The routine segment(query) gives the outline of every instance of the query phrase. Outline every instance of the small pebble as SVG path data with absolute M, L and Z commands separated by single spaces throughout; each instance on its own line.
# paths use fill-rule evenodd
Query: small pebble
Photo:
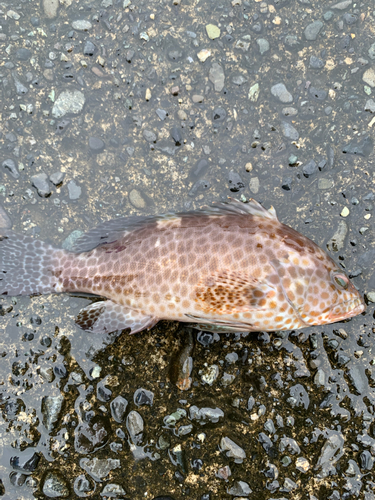
M 341 212 L 340 215 L 345 218 L 346 217 L 348 216 L 350 212 L 348 208 L 349 207 L 344 207 Z
M 91 29 L 92 27 L 92 23 L 86 20 L 75 20 L 77 21 L 73 21 L 72 25 L 73 29 L 80 31 L 87 31 Z
M 211 50 L 207 49 L 203 49 L 197 53 L 197 56 L 200 62 L 204 62 L 212 55 Z
M 146 207 L 146 202 L 142 196 L 141 192 L 140 191 L 136 189 L 132 189 L 129 194 L 129 200 L 134 207 L 140 209 L 142 209 Z
M 271 87 L 271 91 L 272 95 L 276 97 L 283 103 L 289 103 L 293 101 L 293 98 L 289 91 L 288 91 L 283 83 L 279 83 Z
M 81 187 L 77 184 L 75 180 L 70 180 L 67 185 L 68 188 L 68 192 L 70 200 L 75 200 L 80 198 L 82 190 Z
M 38 193 L 40 197 L 48 197 L 51 193 L 50 185 L 48 181 L 48 177 L 47 174 L 43 173 L 39 173 L 39 174 L 32 176 L 31 179 L 32 185 L 36 188 Z
M 212 24 L 208 24 L 205 28 L 206 28 L 207 36 L 211 39 L 213 40 L 220 37 L 221 32 L 219 28 L 216 26 Z

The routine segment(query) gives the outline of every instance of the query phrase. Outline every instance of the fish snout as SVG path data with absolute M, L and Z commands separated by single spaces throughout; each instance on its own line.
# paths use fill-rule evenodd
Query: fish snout
M 366 310 L 366 305 L 363 298 L 359 296 L 355 298 L 348 301 L 343 302 L 333 308 L 328 317 L 329 321 L 333 323 L 342 320 L 357 316 Z

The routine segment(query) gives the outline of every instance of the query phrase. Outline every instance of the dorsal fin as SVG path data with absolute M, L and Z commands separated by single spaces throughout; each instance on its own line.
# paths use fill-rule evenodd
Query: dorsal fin
M 213 203 L 212 206 L 206 206 L 202 207 L 200 211 L 205 214 L 210 215 L 226 215 L 230 214 L 251 215 L 278 221 L 275 209 L 271 206 L 269 210 L 265 209 L 262 205 L 255 200 L 250 198 L 246 204 L 236 199 L 228 197 L 229 201 L 227 202 L 221 202 Z
M 177 213 L 172 212 L 160 215 L 122 217 L 104 222 L 90 230 L 78 239 L 73 246 L 73 252 L 79 253 L 89 251 L 100 245 L 111 243 L 127 234 L 142 228 L 149 224 L 154 224 L 176 220 L 188 217 L 216 216 L 218 217 L 228 215 L 239 215 L 246 216 L 250 215 L 278 221 L 274 208 L 272 207 L 268 210 L 251 198 L 248 203 L 244 203 L 233 198 L 229 198 L 229 202 L 219 202 L 215 203 L 210 206 L 204 206 L 197 210 L 189 212 Z

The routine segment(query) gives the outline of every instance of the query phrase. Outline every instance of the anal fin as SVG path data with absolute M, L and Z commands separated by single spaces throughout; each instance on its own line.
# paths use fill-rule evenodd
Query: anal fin
M 247 332 L 251 331 L 251 327 L 246 328 L 248 329 L 241 328 L 237 328 L 233 326 L 225 326 L 207 323 L 188 323 L 186 324 L 192 328 L 204 331 L 221 334 L 222 333 L 237 332 L 235 333 L 242 332 Z
M 247 332 L 255 330 L 251 323 L 228 321 L 213 318 L 209 319 L 192 315 L 187 313 L 186 316 L 194 321 L 195 319 L 195 323 L 189 323 L 190 327 L 207 331 L 220 333 L 225 332 Z
M 76 319 L 76 324 L 84 330 L 94 333 L 110 333 L 117 330 L 122 330 L 130 328 L 131 333 L 136 333 L 145 329 L 149 329 L 160 320 L 151 316 L 147 316 L 138 311 L 132 310 L 109 300 L 92 303 L 81 310 Z

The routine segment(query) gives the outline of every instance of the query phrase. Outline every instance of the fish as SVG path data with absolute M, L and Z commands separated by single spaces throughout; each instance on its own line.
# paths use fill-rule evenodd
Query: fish
M 290 227 L 280 222 L 273 207 L 268 210 L 252 199 L 245 203 L 231 198 L 226 202 L 221 202 L 191 212 L 146 216 L 121 217 L 102 223 L 79 238 L 71 251 L 57 248 L 36 238 L 18 234 L 7 228 L 0 229 L 0 294 L 11 296 L 56 293 L 81 293 L 94 295 L 107 300 L 97 300 L 79 311 L 75 322 L 81 329 L 95 333 L 107 333 L 128 329 L 133 333 L 152 328 L 161 319 L 188 323 L 196 328 L 217 332 L 242 332 L 291 330 L 332 323 L 353 317 L 365 311 L 366 307 L 363 298 L 342 269 L 315 243 Z

